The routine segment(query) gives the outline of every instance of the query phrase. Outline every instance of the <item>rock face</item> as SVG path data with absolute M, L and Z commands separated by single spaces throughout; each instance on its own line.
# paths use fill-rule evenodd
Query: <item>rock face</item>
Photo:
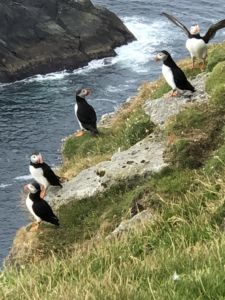
M 162 137 L 153 135 L 146 138 L 133 146 L 127 150 L 122 152 L 118 152 L 112 156 L 111 161 L 105 161 L 98 164 L 83 171 L 74 178 L 63 185 L 63 187 L 56 195 L 48 193 L 46 199 L 57 207 L 67 203 L 73 200 L 79 200 L 94 196 L 97 194 L 105 191 L 114 185 L 125 180 L 129 181 L 138 177 L 159 172 L 167 165 L 164 161 L 163 156 L 165 149 L 165 144 L 161 141 Z
M 122 236 L 124 234 L 129 232 L 130 231 L 135 229 L 135 230 L 139 229 L 139 227 L 149 224 L 149 223 L 154 221 L 154 217 L 152 213 L 150 211 L 146 210 L 143 211 L 139 213 L 129 220 L 126 220 L 122 222 L 121 223 L 113 232 L 106 237 L 107 240 L 109 240 L 113 238 L 117 238 Z
M 98 164 L 83 171 L 71 180 L 63 184 L 63 188 L 58 191 L 53 188 L 49 190 L 46 199 L 49 202 L 56 208 L 71 201 L 75 201 L 94 196 L 99 193 L 103 192 L 122 181 L 127 181 L 134 180 L 138 177 L 150 176 L 152 174 L 159 172 L 168 165 L 164 159 L 164 152 L 166 149 L 166 141 L 163 132 L 167 121 L 189 105 L 196 102 L 208 102 L 208 96 L 204 89 L 204 85 L 206 74 L 199 74 L 192 82 L 196 89 L 195 95 L 191 98 L 183 96 L 178 98 L 168 98 L 167 95 L 155 100 L 147 100 L 144 106 L 145 110 L 149 115 L 151 120 L 158 126 L 153 134 L 144 139 L 125 151 L 115 153 L 112 157 L 110 161 L 105 161 Z M 28 256 L 35 247 L 36 238 L 33 243 L 28 243 L 32 233 L 27 232 L 26 228 L 22 228 L 18 233 L 14 241 L 13 246 L 6 261 L 9 265 L 23 261 L 22 253 L 26 252 Z M 154 215 L 149 210 L 145 210 L 135 215 L 131 220 L 124 220 L 106 239 L 113 239 L 130 232 L 130 231 L 150 222 L 154 222 Z
M 184 95 L 180 97 L 172 97 L 168 98 L 168 94 L 166 94 L 162 97 L 155 100 L 147 100 L 144 106 L 145 113 L 149 115 L 151 120 L 155 125 L 159 126 L 160 129 L 164 129 L 167 121 L 172 117 L 176 115 L 187 107 L 187 105 L 192 103 L 207 102 L 208 100 L 208 95 L 205 91 L 205 86 L 206 74 L 198 74 L 196 78 L 191 81 L 193 85 L 196 89 L 196 91 L 190 98 L 190 94 Z
M 196 91 L 190 100 L 186 95 L 179 97 L 168 98 L 168 94 L 155 100 L 147 100 L 144 106 L 145 111 L 150 117 L 151 121 L 161 129 L 157 132 L 149 136 L 125 151 L 115 153 L 112 157 L 110 161 L 104 161 L 83 171 L 71 180 L 65 183 L 62 189 L 55 193 L 55 189 L 49 190 L 46 199 L 52 204 L 57 207 L 72 201 L 80 200 L 94 196 L 105 191 L 121 181 L 127 180 L 127 181 L 136 179 L 135 178 L 159 172 L 168 165 L 165 161 L 164 157 L 164 153 L 166 149 L 166 142 L 163 134 L 163 130 L 167 121 L 173 116 L 177 115 L 180 111 L 184 110 L 187 106 L 197 102 L 208 102 L 208 97 L 204 87 L 206 76 L 205 74 L 199 74 L 191 83 L 196 87 Z
M 36 74 L 42 74 L 65 69 L 74 69 L 84 65 L 91 60 L 108 56 L 115 56 L 114 48 L 133 41 L 134 37 L 115 14 L 104 8 L 100 7 L 95 7 L 90 0 L 24 0 L 2 0 L 0 4 L 0 82 L 8 82 L 21 79 Z

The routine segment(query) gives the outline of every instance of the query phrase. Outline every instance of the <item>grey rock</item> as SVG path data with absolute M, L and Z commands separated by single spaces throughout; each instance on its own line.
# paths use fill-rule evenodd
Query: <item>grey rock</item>
M 196 89 L 196 91 L 190 98 L 190 93 L 185 93 L 179 97 L 169 97 L 169 93 L 158 99 L 154 100 L 149 100 L 145 103 L 144 107 L 145 113 L 149 115 L 152 122 L 159 126 L 160 129 L 164 129 L 166 122 L 172 117 L 176 115 L 183 110 L 189 105 L 193 103 L 208 102 L 208 96 L 204 89 L 205 81 L 207 75 L 203 73 L 204 74 L 199 74 L 196 78 L 191 81 L 193 85 Z
M 120 237 L 122 234 L 127 233 L 132 230 L 134 229 L 137 230 L 138 228 L 139 227 L 145 225 L 150 223 L 148 222 L 153 222 L 154 218 L 153 214 L 149 211 L 147 210 L 145 210 L 139 213 L 129 220 L 125 220 L 110 234 L 105 238 L 108 240 Z
M 114 185 L 125 180 L 130 181 L 137 177 L 143 176 L 161 171 L 167 164 L 164 162 L 163 155 L 165 148 L 165 144 L 160 136 L 153 136 L 148 137 L 125 151 L 118 152 L 112 156 L 111 161 L 104 161 L 79 173 L 76 177 L 64 184 L 62 189 L 55 194 L 48 193 L 47 200 L 57 207 L 72 200 L 80 200 L 85 198 L 94 196 L 105 191 Z
M 115 14 L 104 8 L 94 6 L 90 0 L 46 0 L 2 0 L 0 3 L 0 82 L 8 82 L 25 78 L 32 75 L 41 74 L 67 69 L 72 70 L 87 64 L 90 60 L 110 56 L 116 56 L 114 48 L 125 44 L 136 39 Z

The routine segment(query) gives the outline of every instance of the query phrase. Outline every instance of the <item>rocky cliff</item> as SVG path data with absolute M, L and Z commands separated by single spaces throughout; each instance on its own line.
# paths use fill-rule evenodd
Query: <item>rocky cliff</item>
M 166 93 L 170 89 L 162 80 L 143 84 L 136 97 L 106 121 L 107 128 L 100 127 L 102 134 L 96 140 L 87 135 L 80 138 L 70 137 L 65 141 L 63 152 L 65 160 L 62 172 L 71 178 L 60 191 L 48 195 L 48 200 L 58 206 L 57 212 L 61 226 L 56 229 L 52 225 L 42 224 L 36 233 L 29 231 L 29 226 L 19 230 L 17 234 L 7 261 L 8 266 L 0 275 L 0 299 L 12 300 L 35 299 L 57 299 L 201 299 L 224 299 L 225 293 L 223 287 L 225 256 L 224 248 L 225 244 L 225 205 L 224 201 L 225 187 L 225 67 L 224 44 L 210 47 L 206 73 L 200 73 L 199 68 L 184 71 L 191 76 L 196 91 L 191 97 L 187 95 L 171 98 Z M 185 69 L 189 64 L 189 60 L 180 65 Z
M 0 82 L 8 82 L 25 78 L 35 74 L 42 74 L 67 69 L 74 69 L 87 64 L 90 60 L 115 55 L 114 48 L 133 41 L 134 37 L 115 14 L 102 7 L 95 7 L 90 0 L 81 0 L 77 1 L 73 0 L 2 0 L 0 4 Z
M 120 151 L 114 154 L 111 159 L 100 163 L 84 170 L 76 176 L 63 184 L 63 188 L 58 191 L 53 187 L 48 190 L 48 194 L 45 199 L 56 209 L 63 206 L 67 207 L 68 204 L 73 203 L 74 207 L 68 209 L 70 215 L 73 209 L 79 210 L 76 204 L 78 200 L 84 201 L 84 206 L 87 199 L 94 200 L 98 195 L 103 194 L 115 186 L 122 182 L 137 182 L 160 172 L 169 165 L 166 160 L 165 155 L 167 144 L 164 134 L 165 126 L 171 118 L 177 115 L 182 111 L 198 103 L 208 103 L 208 96 L 204 89 L 206 74 L 200 74 L 192 80 L 192 84 L 196 87 L 197 91 L 190 100 L 186 95 L 168 100 L 168 94 L 154 100 L 150 99 L 145 102 L 143 109 L 156 126 L 152 133 L 125 151 Z M 12 248 L 6 260 L 6 265 L 21 264 L 31 259 L 40 259 L 37 254 L 40 243 L 36 234 L 29 231 L 30 224 L 20 229 L 15 237 Z M 131 228 L 141 222 L 152 221 L 153 217 L 150 211 L 147 210 L 137 215 L 137 217 L 122 222 L 107 238 L 111 238 L 129 230 Z

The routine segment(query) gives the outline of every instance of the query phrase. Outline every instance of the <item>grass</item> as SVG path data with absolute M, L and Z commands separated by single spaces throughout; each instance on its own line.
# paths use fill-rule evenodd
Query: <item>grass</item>
M 138 109 L 128 118 L 125 121 L 122 128 L 102 128 L 99 138 L 91 138 L 88 134 L 80 138 L 70 137 L 67 141 L 63 149 L 63 155 L 65 159 L 70 160 L 77 155 L 84 158 L 95 155 L 102 155 L 115 152 L 119 147 L 122 149 L 126 149 L 130 147 L 145 137 L 145 136 L 153 131 L 153 125 L 150 121 L 148 116 L 144 114 L 142 110 Z
M 166 131 L 167 138 L 169 142 L 167 153 L 167 159 L 179 168 L 196 168 L 203 167 L 208 158 L 214 155 L 213 152 L 220 147 L 223 149 L 224 137 L 225 113 L 225 65 L 225 61 L 221 61 L 222 54 L 221 49 L 225 49 L 223 44 L 210 50 L 209 58 L 208 59 L 211 64 L 209 68 L 212 70 L 206 81 L 206 90 L 209 94 L 210 99 L 208 104 L 195 104 L 189 107 L 174 117 L 168 125 Z M 216 161 L 212 159 L 207 165 L 207 171 L 211 165 Z
M 61 206 L 57 211 L 60 221 L 60 227 L 56 229 L 53 226 L 42 224 L 39 233 L 37 237 L 39 246 L 33 251 L 32 255 L 28 257 L 28 261 L 42 259 L 47 257 L 54 253 L 58 255 L 63 255 L 65 249 L 74 248 L 74 245 L 78 243 L 80 244 L 93 238 L 97 235 L 105 236 L 114 230 L 121 222 L 124 219 L 130 218 L 130 211 L 135 201 L 141 202 L 145 208 L 152 208 L 158 211 L 161 207 L 161 203 L 158 197 L 177 196 L 187 191 L 191 183 L 192 175 L 190 171 L 179 172 L 173 169 L 167 168 L 159 174 L 154 175 L 149 179 L 136 179 L 132 182 L 125 182 L 113 187 L 108 191 L 103 194 L 80 201 L 73 201 L 66 205 Z
M 93 300 L 118 299 L 122 300 L 177 299 L 224 299 L 225 295 L 224 275 L 225 257 L 225 239 L 223 228 L 225 205 L 224 197 L 225 191 L 225 155 L 223 93 L 223 74 L 219 72 L 218 61 L 220 64 L 222 52 L 214 46 L 208 57 L 211 72 L 206 86 L 211 96 L 209 105 L 194 105 L 182 112 L 167 125 L 166 134 L 170 139 L 168 157 L 173 164 L 161 172 L 150 177 L 113 187 L 102 195 L 92 198 L 62 206 L 58 212 L 62 227 L 57 229 L 44 225 L 38 237 L 40 245 L 33 254 L 36 259 L 34 264 L 31 260 L 18 268 L 7 268 L 0 274 L 0 299 L 8 300 L 41 299 Z M 91 139 L 87 136 L 79 140 L 69 139 L 64 148 L 66 164 L 64 172 L 70 172 L 71 176 L 79 169 L 111 155 L 118 147 L 127 148 L 146 134 L 145 129 L 152 130 L 152 124 L 146 120 L 140 107 L 147 99 L 161 96 L 169 88 L 160 80 L 153 83 L 146 83 L 142 86 L 136 99 L 117 114 L 112 123 L 112 128 L 102 129 L 102 135 L 97 139 Z M 118 239 L 109 241 L 104 237 L 124 219 L 129 219 L 130 209 L 135 200 L 153 212 L 154 221 Z M 108 145 L 105 141 L 110 133 L 112 137 Z M 190 75 L 199 70 L 194 70 Z
M 144 183 L 144 187 L 137 187 L 134 194 L 141 196 L 145 195 L 145 204 L 151 204 L 153 195 L 148 191 L 146 196 L 147 186 L 156 188 L 155 195 L 160 203 L 160 207 L 154 209 L 159 214 L 153 225 L 146 225 L 145 228 L 119 240 L 108 242 L 102 238 L 74 248 L 64 252 L 64 257 L 54 254 L 48 259 L 18 270 L 14 269 L 5 271 L 0 278 L 0 291 L 1 299 L 54 299 L 57 294 L 57 299 L 174 299 L 218 299 L 223 297 L 225 292 L 223 285 L 225 257 L 224 251 L 225 243 L 225 238 L 219 227 L 218 222 L 220 211 L 224 209 L 224 193 L 225 189 L 224 172 L 216 180 L 193 172 L 190 179 L 188 172 L 184 177 L 177 170 L 168 169 L 151 180 Z M 121 199 L 133 191 L 125 189 L 121 193 Z M 176 271 L 180 279 L 174 280 L 173 276 Z M 184 188 L 177 190 L 179 184 Z
M 222 83 L 224 86 L 225 82 L 225 61 L 218 63 L 214 68 L 210 74 L 209 77 L 206 82 L 206 89 L 208 93 L 209 93 L 216 89 L 216 87 L 221 85 Z
M 203 166 L 207 159 L 212 153 L 223 141 L 224 111 L 219 110 L 210 104 L 204 104 L 200 105 L 193 105 L 180 113 L 169 123 L 166 131 L 167 137 L 171 142 L 168 147 L 167 154 L 168 160 L 173 162 L 178 168 L 197 168 Z
M 218 44 L 212 45 L 210 46 L 208 60 L 207 67 L 207 71 L 210 72 L 211 72 L 216 65 L 220 62 L 225 61 L 225 43 L 220 43 L 222 44 Z
M 153 124 L 150 122 L 149 117 L 144 114 L 142 107 L 146 100 L 162 97 L 165 93 L 169 92 L 170 88 L 162 78 L 154 82 L 145 82 L 140 88 L 136 97 L 129 103 L 127 103 L 117 112 L 107 128 L 101 127 L 100 130 L 101 134 L 98 138 L 94 139 L 87 135 L 78 139 L 73 136 L 69 137 L 64 144 L 62 152 L 64 158 L 64 162 L 61 172 L 61 177 L 71 178 L 84 169 L 96 164 L 102 161 L 110 159 L 113 153 L 119 149 L 123 150 L 128 148 L 151 133 L 154 128 Z M 193 70 L 186 68 L 190 65 L 188 60 L 183 60 L 180 64 L 182 68 L 184 68 L 188 77 L 193 77 L 199 73 L 201 69 L 197 68 Z
M 87 167 L 87 161 L 89 166 L 90 166 L 97 162 L 108 159 L 119 149 L 123 150 L 127 149 L 141 140 L 152 132 L 154 127 L 148 116 L 144 114 L 142 108 L 136 107 L 130 115 L 124 116 L 117 119 L 118 123 L 114 123 L 110 128 L 101 128 L 99 137 L 93 138 L 88 135 L 88 134 L 80 138 L 77 138 L 73 136 L 68 138 L 63 148 L 64 165 L 61 171 L 62 175 L 66 177 L 72 177 L 76 174 L 78 170 L 81 171 L 83 167 Z

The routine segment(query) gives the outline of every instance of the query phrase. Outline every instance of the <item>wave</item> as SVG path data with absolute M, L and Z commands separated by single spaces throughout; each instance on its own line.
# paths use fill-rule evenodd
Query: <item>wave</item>
M 34 82 L 34 81 L 39 82 L 53 80 L 60 80 L 67 76 L 71 74 L 72 73 L 65 70 L 62 70 L 64 71 L 49 73 L 44 75 L 40 75 L 40 74 L 24 79 L 23 81 L 27 83 Z
M 131 68 L 138 73 L 142 73 L 147 72 L 148 68 L 147 64 L 153 57 L 155 50 L 161 50 L 161 45 L 163 45 L 167 39 L 173 40 L 175 39 L 173 31 L 168 29 L 168 25 L 166 21 L 162 20 L 156 20 L 151 22 L 146 18 L 142 18 L 133 16 L 135 17 L 127 17 L 123 18 L 123 22 L 127 27 L 134 35 L 137 39 L 137 40 L 127 45 L 122 46 L 115 49 L 117 56 L 115 57 L 109 57 L 101 59 L 93 60 L 86 66 L 77 69 L 71 72 L 66 70 L 59 72 L 50 73 L 45 75 L 36 75 L 22 80 L 22 82 L 27 83 L 48 81 L 57 80 L 61 80 L 66 77 L 72 74 L 79 74 L 84 75 L 97 69 L 103 68 L 117 64 L 124 66 L 127 68 Z M 0 86 L 9 85 L 7 84 L 3 84 Z M 182 33 L 176 33 L 179 34 L 182 36 Z
M 25 175 L 19 176 L 14 178 L 14 180 L 19 181 L 24 181 L 32 179 L 32 177 L 29 173 L 29 175 Z
M 128 84 L 120 84 L 118 85 L 109 85 L 106 87 L 106 91 L 110 93 L 118 93 L 118 91 L 123 91 L 129 89 L 130 85 Z
M 84 75 L 94 71 L 94 70 L 117 64 L 124 66 L 128 68 L 131 68 L 138 73 L 144 73 L 148 71 L 147 63 L 153 58 L 153 54 L 162 43 L 168 38 L 173 39 L 173 32 L 167 29 L 167 23 L 162 20 L 158 20 L 151 22 L 145 18 L 133 17 L 125 17 L 123 20 L 128 29 L 134 34 L 137 40 L 127 45 L 122 46 L 115 49 L 117 56 L 115 57 L 109 57 L 101 59 L 93 60 L 86 66 L 76 69 L 73 72 L 64 70 L 65 71 L 51 73 L 44 75 L 39 74 L 22 80 L 22 82 L 27 83 L 48 81 L 57 80 L 61 80 L 68 76 L 79 74 Z M 0 86 L 8 85 L 9 84 L 4 84 Z M 114 90 L 114 87 L 110 88 Z
M 9 83 L 0 83 L 0 88 L 3 88 L 8 86 L 13 85 L 20 83 L 27 83 L 29 84 L 35 82 L 40 82 L 57 80 L 61 80 L 65 78 L 67 76 L 71 75 L 71 72 L 69 72 L 65 70 L 62 71 L 50 73 L 44 75 L 38 74 L 27 78 Z
M 7 187 L 11 186 L 13 184 L 7 184 L 1 183 L 0 185 L 0 189 L 5 189 Z
M 156 51 L 161 50 L 161 48 L 164 44 L 167 39 L 174 40 L 174 35 L 173 31 L 169 30 L 166 21 L 162 20 L 156 20 L 152 22 L 145 18 L 129 17 L 125 17 L 123 20 L 128 29 L 136 36 L 137 40 L 130 44 L 125 46 L 120 47 L 116 49 L 117 55 L 113 60 L 112 63 L 119 63 L 124 64 L 128 67 L 132 68 L 134 71 L 142 73 L 148 70 L 148 62 L 153 59 Z
M 107 58 L 100 59 L 96 59 L 89 62 L 88 65 L 81 68 L 77 69 L 72 72 L 72 74 L 86 74 L 93 71 L 94 70 L 102 68 L 108 66 L 112 65 L 112 59 L 111 57 L 107 57 Z

